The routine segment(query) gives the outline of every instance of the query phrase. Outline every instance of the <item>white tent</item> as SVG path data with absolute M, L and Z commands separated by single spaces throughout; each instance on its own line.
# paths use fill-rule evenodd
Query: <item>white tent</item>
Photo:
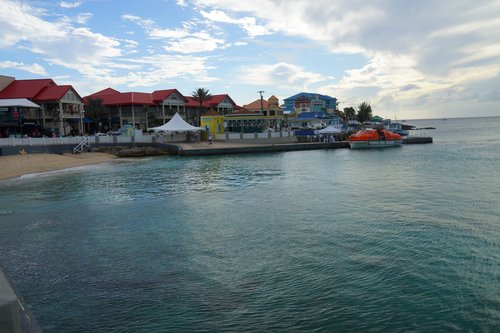
M 204 128 L 198 127 L 193 126 L 188 123 L 177 113 L 172 117 L 172 119 L 163 125 L 158 127 L 149 128 L 148 131 L 163 132 L 194 132 L 204 130 Z
M 25 98 L 16 98 L 14 99 L 0 99 L 0 107 L 25 107 L 36 108 L 40 108 L 40 106 L 36 104 Z
M 337 134 L 341 133 L 341 130 L 331 125 L 325 128 L 320 130 L 319 133 L 322 134 Z

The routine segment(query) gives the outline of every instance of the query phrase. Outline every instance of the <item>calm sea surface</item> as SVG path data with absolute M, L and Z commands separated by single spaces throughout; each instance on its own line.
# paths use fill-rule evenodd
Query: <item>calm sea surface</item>
M 344 149 L 210 157 L 161 157 L 121 164 L 94 166 L 0 182 L 0 260 L 46 332 L 385 332 L 500 332 L 500 117 L 488 118 L 407 121 L 414 126 L 437 128 L 412 133 L 434 136 L 434 143 L 381 150 L 354 150 Z

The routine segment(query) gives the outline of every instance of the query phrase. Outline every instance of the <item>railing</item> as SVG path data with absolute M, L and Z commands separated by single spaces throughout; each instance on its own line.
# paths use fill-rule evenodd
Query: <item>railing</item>
M 50 138 L 46 137 L 38 138 L 30 138 L 32 137 L 24 138 L 18 138 L 13 137 L 9 138 L 0 138 L 0 146 L 40 146 L 64 144 L 78 144 L 82 139 L 82 137 L 62 137 Z
M 77 136 L 75 137 L 62 137 L 50 138 L 46 137 L 40 138 L 17 138 L 13 137 L 9 138 L 0 138 L 0 146 L 37 146 L 60 145 L 78 145 L 85 138 L 90 144 L 103 143 L 109 143 L 110 144 L 115 143 L 115 137 L 118 143 L 128 144 L 134 142 L 152 143 L 153 141 L 152 136 L 145 136 L 141 137 L 140 142 L 137 138 L 117 136 L 118 137 L 108 136 L 98 136 L 100 137 L 91 136 L 87 137 Z
M 0 146 L 37 146 L 60 145 L 79 145 L 85 137 L 91 145 L 100 144 L 114 144 L 149 143 L 153 143 L 153 137 L 156 143 L 165 143 L 186 142 L 186 133 L 178 133 L 171 135 L 167 134 L 163 136 L 144 135 L 132 137 L 124 136 L 94 136 L 84 137 L 80 136 L 72 137 L 62 137 L 50 138 L 46 137 L 38 138 L 17 138 L 13 137 L 7 138 L 0 138 Z M 247 140 L 262 139 L 260 140 L 293 137 L 294 133 L 291 131 L 283 131 L 281 132 L 247 133 L 228 133 L 215 135 L 214 139 L 219 141 L 232 140 Z
M 280 131 L 278 132 L 274 132 L 252 133 L 233 133 L 217 134 L 215 138 L 219 141 L 232 140 L 243 140 L 266 139 L 273 139 L 289 137 L 293 136 L 293 131 Z
M 85 146 L 86 147 L 90 147 L 90 144 L 89 137 L 83 137 L 80 143 L 73 149 L 73 153 L 82 153 Z

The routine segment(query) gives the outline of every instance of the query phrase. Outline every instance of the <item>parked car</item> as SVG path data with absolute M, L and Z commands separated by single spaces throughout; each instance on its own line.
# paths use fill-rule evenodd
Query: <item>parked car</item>
M 312 129 L 322 129 L 326 127 L 327 127 L 326 123 L 322 122 L 314 122 L 316 123 L 312 123 L 309 127 Z

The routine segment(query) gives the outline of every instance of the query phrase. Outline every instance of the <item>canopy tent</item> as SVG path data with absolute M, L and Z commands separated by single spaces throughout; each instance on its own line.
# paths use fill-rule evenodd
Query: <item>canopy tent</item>
M 40 108 L 40 106 L 36 104 L 25 98 L 16 98 L 14 99 L 0 99 L 0 107 L 25 107 L 36 108 Z
M 337 134 L 341 133 L 341 130 L 331 125 L 323 129 L 319 130 L 319 133 L 322 134 Z
M 172 117 L 172 119 L 163 125 L 158 127 L 149 128 L 148 131 L 162 132 L 193 132 L 205 130 L 204 128 L 198 127 L 193 126 L 188 123 L 177 113 Z

